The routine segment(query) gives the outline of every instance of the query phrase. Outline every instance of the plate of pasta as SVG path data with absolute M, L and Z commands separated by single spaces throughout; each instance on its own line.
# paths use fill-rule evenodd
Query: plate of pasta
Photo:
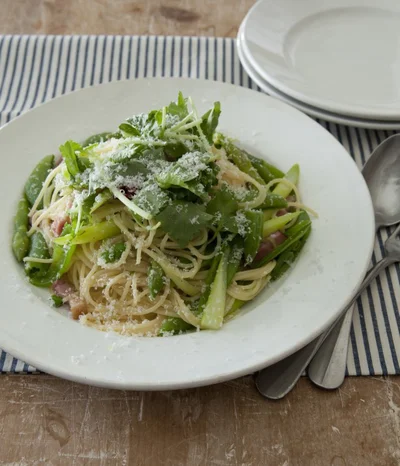
M 0 130 L 0 145 L 9 158 L 2 177 L 0 200 L 5 217 L 1 244 L 3 259 L 0 287 L 4 302 L 0 312 L 4 324 L 0 330 L 0 347 L 44 371 L 77 381 L 118 388 L 143 389 L 181 388 L 213 383 L 249 373 L 273 363 L 308 343 L 335 319 L 361 281 L 369 262 L 374 236 L 374 218 L 368 190 L 359 171 L 342 146 L 314 121 L 283 103 L 256 92 L 208 80 L 172 79 L 147 79 L 112 83 L 75 92 L 34 109 Z M 353 220 L 353 211 L 359 211 L 357 226 Z

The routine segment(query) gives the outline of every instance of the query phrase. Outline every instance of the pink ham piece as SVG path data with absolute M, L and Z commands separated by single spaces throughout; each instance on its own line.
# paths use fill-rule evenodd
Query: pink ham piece
M 51 225 L 51 229 L 55 236 L 59 237 L 66 223 L 70 223 L 70 217 L 66 215 L 62 215 L 64 216 L 57 217 L 53 222 Z
M 63 214 L 59 216 L 55 219 L 51 225 L 51 229 L 55 236 L 59 237 L 66 223 L 71 223 L 71 219 L 67 213 L 63 213 Z M 69 200 L 69 201 L 66 206 L 66 210 L 68 211 L 72 206 L 72 200 Z
M 86 303 L 83 299 L 79 297 L 73 286 L 70 283 L 63 279 L 60 279 L 53 283 L 52 288 L 54 293 L 59 297 L 63 298 L 63 302 L 69 304 L 72 317 L 76 320 L 78 319 L 80 315 L 87 313 L 87 307 Z
M 284 242 L 288 238 L 280 231 L 278 231 L 273 233 L 261 242 L 259 249 L 254 259 L 254 262 L 258 262 L 268 255 L 270 253 L 278 246 Z

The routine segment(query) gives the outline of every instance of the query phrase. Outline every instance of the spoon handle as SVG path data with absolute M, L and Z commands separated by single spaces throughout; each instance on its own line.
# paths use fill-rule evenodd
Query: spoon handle
M 290 356 L 258 372 L 255 377 L 255 383 L 260 394 L 269 399 L 277 400 L 282 398 L 291 391 L 307 367 L 313 357 L 325 338 L 326 334 L 324 333 L 304 347 Z
M 311 381 L 322 388 L 331 389 L 335 389 L 341 386 L 344 380 L 346 367 L 348 345 L 353 313 L 353 304 L 358 297 L 379 273 L 395 261 L 393 258 L 386 257 L 376 264 L 367 274 L 358 292 L 346 309 L 347 309 L 345 316 L 334 324 L 327 337 L 312 360 L 308 369 L 308 375 Z

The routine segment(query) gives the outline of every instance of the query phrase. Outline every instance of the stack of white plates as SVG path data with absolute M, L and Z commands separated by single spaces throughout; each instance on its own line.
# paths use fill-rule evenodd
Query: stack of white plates
M 261 89 L 312 116 L 334 122 L 358 127 L 395 130 L 400 129 L 400 2 L 395 0 L 280 0 L 260 0 L 250 10 L 241 25 L 238 35 L 238 53 L 244 69 Z

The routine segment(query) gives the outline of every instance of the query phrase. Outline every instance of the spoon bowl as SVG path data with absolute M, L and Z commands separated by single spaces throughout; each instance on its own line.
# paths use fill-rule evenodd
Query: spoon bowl
M 376 229 L 378 229 L 382 226 L 389 226 L 400 223 L 400 134 L 396 134 L 383 141 L 374 151 L 364 166 L 362 172 L 370 191 L 375 213 Z

